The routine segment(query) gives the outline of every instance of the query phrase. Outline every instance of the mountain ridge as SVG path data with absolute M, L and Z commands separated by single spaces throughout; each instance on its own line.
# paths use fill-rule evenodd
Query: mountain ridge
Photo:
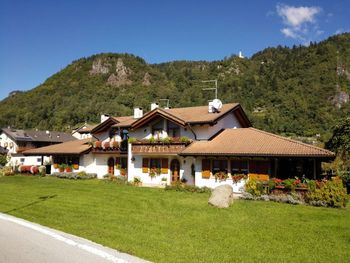
M 349 115 L 350 73 L 350 33 L 343 33 L 318 43 L 310 43 L 309 47 L 301 46 L 267 48 L 254 54 L 252 57 L 243 59 L 236 56 L 227 57 L 221 60 L 209 61 L 192 61 L 186 60 L 149 64 L 142 58 L 131 54 L 102 53 L 77 59 L 30 91 L 16 93 L 0 101 L 0 127 L 12 126 L 18 128 L 29 128 L 66 130 L 80 123 L 86 122 L 98 122 L 100 114 L 107 113 L 118 116 L 132 114 L 132 108 L 137 105 L 147 109 L 152 101 L 162 99 L 169 99 L 171 107 L 204 105 L 215 96 L 209 91 L 201 91 L 209 85 L 202 83 L 203 80 L 218 79 L 219 87 L 219 98 L 225 102 L 239 102 L 246 111 L 254 126 L 272 132 L 305 136 L 320 134 L 326 137 L 337 119 Z

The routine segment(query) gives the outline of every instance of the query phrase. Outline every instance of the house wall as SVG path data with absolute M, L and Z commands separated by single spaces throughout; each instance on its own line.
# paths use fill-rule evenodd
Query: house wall
M 207 140 L 218 132 L 222 129 L 229 128 L 241 128 L 241 126 L 238 120 L 233 113 L 232 114 L 228 114 L 224 117 L 218 121 L 216 125 L 211 126 L 207 124 L 205 125 L 199 125 L 193 126 L 193 129 L 197 136 L 197 140 Z
M 0 146 L 7 149 L 8 151 L 8 155 L 12 154 L 13 153 L 17 153 L 17 149 L 18 147 L 15 141 L 11 139 L 11 138 L 7 136 L 7 134 L 2 132 L 0 135 Z M 7 147 L 4 146 L 7 145 Z
M 11 158 L 8 165 L 12 166 L 21 165 L 33 165 L 40 166 L 42 163 L 42 157 L 40 156 L 27 156 L 16 154 L 15 156 L 11 156 Z M 43 162 L 45 165 L 45 162 L 50 162 L 51 158 L 47 156 L 44 156 L 43 158 Z
M 17 154 L 17 151 L 19 147 L 16 142 L 5 133 L 1 133 L 0 138 L 1 138 L 0 142 L 0 146 L 1 146 L 5 148 L 6 143 L 7 145 L 6 150 L 7 148 L 8 152 L 7 155 L 10 156 L 10 160 L 8 164 L 8 165 L 12 166 L 19 165 L 41 165 L 41 160 L 42 156 L 25 156 L 21 154 Z M 29 142 L 26 142 L 26 146 L 24 147 L 31 147 L 35 148 L 33 144 Z M 43 156 L 44 163 L 50 161 L 50 157 Z
M 230 185 L 233 189 L 234 192 L 242 192 L 245 184 L 244 180 L 239 181 L 241 182 L 235 183 L 231 178 L 231 174 L 229 171 L 229 178 L 225 181 L 219 182 L 219 180 L 216 181 L 214 177 L 212 175 L 211 177 L 207 179 L 202 177 L 202 159 L 204 158 L 198 157 L 195 160 L 195 171 L 196 169 L 195 176 L 195 185 L 199 187 L 205 187 L 214 188 L 221 185 Z M 230 161 L 228 165 L 228 169 L 230 172 Z

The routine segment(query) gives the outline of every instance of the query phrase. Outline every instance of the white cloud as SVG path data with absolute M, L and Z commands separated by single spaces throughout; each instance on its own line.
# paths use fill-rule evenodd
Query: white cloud
M 283 24 L 286 26 L 280 30 L 287 37 L 301 40 L 305 40 L 311 34 L 319 35 L 323 33 L 323 31 L 318 29 L 316 17 L 323 9 L 317 6 L 313 6 L 309 7 L 303 6 L 296 7 L 283 4 L 277 4 L 276 8 L 278 16 L 282 17 Z M 312 28 L 310 28 L 310 25 L 317 25 Z
M 281 31 L 286 37 L 296 38 L 300 38 L 300 36 L 294 32 L 294 31 L 289 28 L 282 28 Z

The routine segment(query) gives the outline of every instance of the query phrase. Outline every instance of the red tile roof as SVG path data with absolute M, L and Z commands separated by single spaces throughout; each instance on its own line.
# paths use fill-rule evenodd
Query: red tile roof
M 44 147 L 33 149 L 28 150 L 23 152 L 24 155 L 77 155 L 88 152 L 91 148 L 91 144 L 90 146 L 89 143 L 92 139 L 85 139 L 83 140 L 78 140 L 70 141 L 63 143 L 52 145 Z
M 280 157 L 278 156 L 293 157 L 332 157 L 336 156 L 333 152 L 284 137 L 253 128 L 239 128 L 235 129 L 226 129 L 215 137 L 210 141 L 199 141 L 193 143 L 183 151 L 182 151 L 180 155 L 201 155 L 242 156 L 273 156 Z

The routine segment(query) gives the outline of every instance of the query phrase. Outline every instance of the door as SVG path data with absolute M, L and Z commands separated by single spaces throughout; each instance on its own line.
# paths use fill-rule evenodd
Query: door
M 171 162 L 170 166 L 171 172 L 172 183 L 175 183 L 179 181 L 180 177 L 179 170 L 180 172 L 180 164 L 178 160 L 177 159 L 173 159 Z
M 112 157 L 108 159 L 108 174 L 110 174 L 114 175 L 114 166 L 115 162 L 114 161 L 114 157 L 113 159 Z

